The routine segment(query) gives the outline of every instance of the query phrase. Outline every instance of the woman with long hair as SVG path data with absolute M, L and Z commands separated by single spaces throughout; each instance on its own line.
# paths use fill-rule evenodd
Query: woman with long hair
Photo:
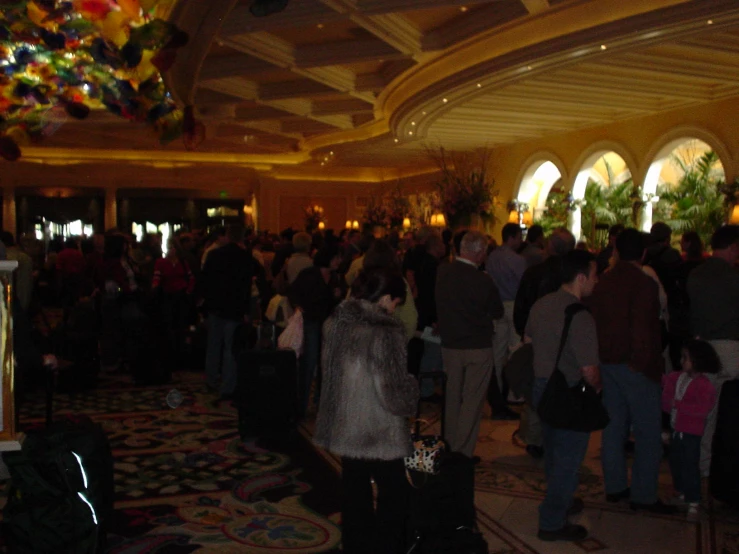
M 406 286 L 400 272 L 383 269 L 362 272 L 354 282 L 350 297 L 339 305 L 324 325 L 324 343 L 322 353 L 323 382 L 314 443 L 342 458 L 342 516 L 344 552 L 348 554 L 367 553 L 399 554 L 405 552 L 406 522 L 408 511 L 409 485 L 406 481 L 403 458 L 411 454 L 412 446 L 407 418 L 414 413 L 419 395 L 417 381 L 407 373 L 406 342 L 402 324 L 392 315 L 396 307 L 406 300 Z M 372 481 L 377 485 L 376 505 L 373 499 Z

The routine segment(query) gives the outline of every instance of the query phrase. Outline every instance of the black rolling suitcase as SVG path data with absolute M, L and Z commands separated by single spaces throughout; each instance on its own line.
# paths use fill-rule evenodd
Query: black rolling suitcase
M 2 511 L 2 531 L 8 554 L 95 554 L 105 552 L 106 534 L 113 507 L 114 488 L 113 459 L 107 437 L 101 426 L 84 416 L 77 416 L 53 424 L 45 429 L 28 433 L 20 451 L 3 453 L 3 457 L 11 476 L 7 491 L 8 500 Z
M 712 444 L 712 453 L 709 482 L 711 495 L 716 499 L 739 509 L 739 379 L 724 382 L 720 395 L 715 432 Z
M 411 494 L 409 528 L 411 532 L 409 554 L 488 554 L 487 544 L 482 536 L 477 530 L 474 503 L 474 460 L 456 451 L 444 454 L 438 475 L 413 476 L 413 486 Z M 441 372 L 419 374 L 419 379 L 429 378 L 440 379 L 443 385 L 444 397 L 446 393 L 446 376 Z M 445 416 L 445 397 L 442 401 L 442 423 Z
M 238 369 L 237 385 L 234 396 L 234 405 L 238 408 L 239 423 L 239 433 L 242 439 L 257 438 L 274 443 L 284 443 L 292 437 L 296 429 L 298 408 L 297 380 L 298 372 L 297 358 L 294 350 L 275 349 L 275 329 L 271 324 L 259 324 L 256 329 L 256 340 L 252 349 L 244 349 L 237 355 Z

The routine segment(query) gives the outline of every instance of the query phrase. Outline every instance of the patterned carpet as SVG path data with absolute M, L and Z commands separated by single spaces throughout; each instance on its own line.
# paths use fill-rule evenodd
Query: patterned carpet
M 173 384 L 165 387 L 134 388 L 126 376 L 103 378 L 97 390 L 76 395 L 58 394 L 55 398 L 55 417 L 70 412 L 83 413 L 102 424 L 109 437 L 115 460 L 115 510 L 108 536 L 108 552 L 119 554 L 157 553 L 176 554 L 194 552 L 212 553 L 246 552 L 255 553 L 293 552 L 303 554 L 337 552 L 340 541 L 339 518 L 338 477 L 319 457 L 303 436 L 297 435 L 285 448 L 268 450 L 241 441 L 236 431 L 236 411 L 228 403 L 218 402 L 216 395 L 206 392 L 201 375 L 190 373 L 176 373 Z M 44 406 L 42 394 L 30 396 L 21 408 L 21 429 L 43 425 Z M 173 388 L 182 393 L 182 403 L 175 408 L 168 407 L 167 396 Z

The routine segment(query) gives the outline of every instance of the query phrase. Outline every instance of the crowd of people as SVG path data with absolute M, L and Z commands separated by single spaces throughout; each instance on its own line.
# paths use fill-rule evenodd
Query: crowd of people
M 648 234 L 621 226 L 611 227 L 607 247 L 595 254 L 577 246 L 571 231 L 559 227 L 546 236 L 540 226 L 504 225 L 501 245 L 479 231 L 441 232 L 430 227 L 380 238 L 355 230 L 248 235 L 238 226 L 223 227 L 207 236 L 181 232 L 162 245 L 160 235 L 148 235 L 140 242 L 117 231 L 53 245 L 45 257 L 19 247 L 9 232 L 2 235 L 6 258 L 19 260 L 16 300 L 20 317 L 34 318 L 35 299 L 60 305 L 70 315 L 81 302 L 91 302 L 100 320 L 100 354 L 102 367 L 131 369 L 152 351 L 141 349 L 142 329 L 155 330 L 165 348 L 163 378 L 192 359 L 192 331 L 202 319 L 208 332 L 204 360 L 206 385 L 226 401 L 233 398 L 239 369 L 232 353 L 241 328 L 270 318 L 281 329 L 296 309 L 303 314 L 303 345 L 299 363 L 299 417 L 317 413 L 316 443 L 342 457 L 344 543 L 349 552 L 403 552 L 408 499 L 402 459 L 412 451 L 407 422 L 420 399 L 445 395 L 445 436 L 449 449 L 473 460 L 485 402 L 493 420 L 521 420 L 515 435 L 533 458 L 544 458 L 548 489 L 540 509 L 539 536 L 542 540 L 582 540 L 588 530 L 567 520 L 584 506 L 574 495 L 578 472 L 588 446 L 589 433 L 555 428 L 540 420 L 536 407 L 553 371 L 568 306 L 581 303 L 561 352 L 559 367 L 571 385 L 582 379 L 600 393 L 610 419 L 602 437 L 602 461 L 607 501 L 629 501 L 631 509 L 668 514 L 683 506 L 690 519 L 700 515 L 700 479 L 710 471 L 711 443 L 722 382 L 739 377 L 739 227 L 728 225 L 715 230 L 707 256 L 696 233 L 681 236 L 681 252 L 674 248 L 670 228 L 658 221 Z M 504 370 L 511 353 L 528 341 L 533 347 L 533 385 L 524 400 L 510 392 Z M 657 480 L 666 441 L 677 495 L 670 503 L 657 498 Z M 445 392 L 414 376 L 440 370 L 447 373 Z M 629 481 L 626 458 L 633 440 L 633 463 Z M 373 502 L 371 482 L 377 484 L 378 500 Z

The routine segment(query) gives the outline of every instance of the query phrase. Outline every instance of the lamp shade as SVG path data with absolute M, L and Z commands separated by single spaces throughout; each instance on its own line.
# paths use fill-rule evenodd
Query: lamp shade
M 352 223 L 352 228 L 355 229 L 359 229 L 359 222 L 356 220 L 355 219 Z
M 441 227 L 445 227 L 446 225 L 445 218 L 444 214 L 439 213 L 437 216 L 437 226 Z
M 320 230 L 324 230 L 325 228 L 325 224 L 322 220 L 320 223 L 319 221 L 318 228 Z
M 411 227 L 411 223 L 409 217 L 408 219 L 407 217 L 403 219 L 402 225 L 403 229 L 408 229 Z
M 518 211 L 516 210 L 511 210 L 509 214 L 509 217 L 508 222 L 511 223 L 517 223 L 519 222 L 519 218 Z
M 437 214 L 432 214 L 430 218 L 430 220 L 429 224 L 432 226 L 436 226 L 437 224 Z
M 522 223 L 528 227 L 532 225 L 533 223 L 533 216 L 531 211 L 527 211 L 523 213 L 522 222 Z
M 351 229 L 352 227 L 352 222 L 351 220 L 347 220 L 345 224 L 345 228 L 347 229 Z
M 735 204 L 733 208 L 731 214 L 729 222 L 731 224 L 739 224 L 739 204 Z

